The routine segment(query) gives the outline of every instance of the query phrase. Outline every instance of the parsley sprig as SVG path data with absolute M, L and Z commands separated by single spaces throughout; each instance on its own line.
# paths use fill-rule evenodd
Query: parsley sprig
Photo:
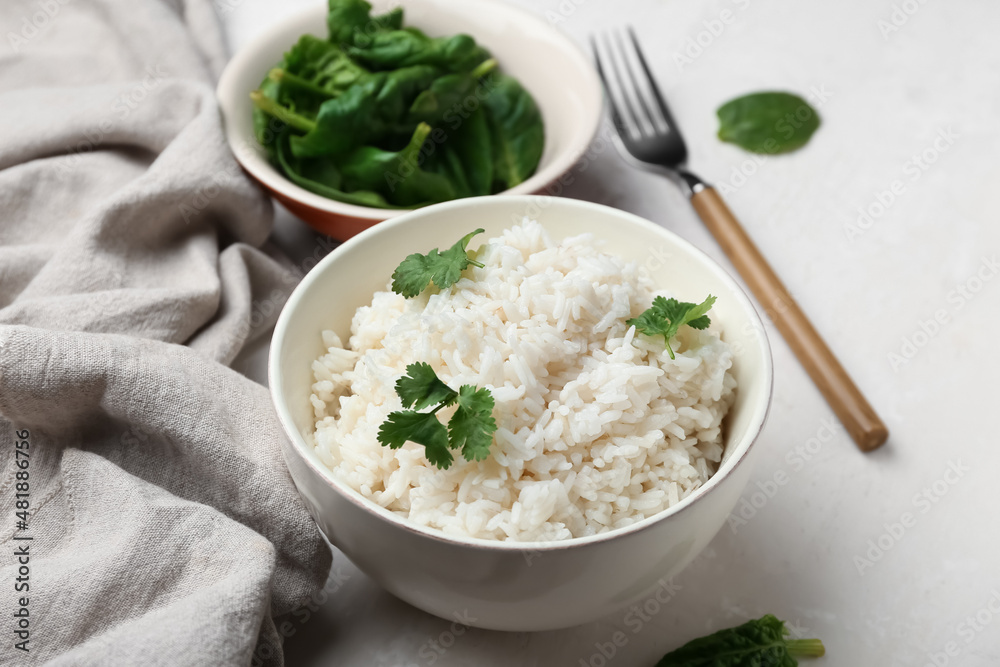
M 436 248 L 425 254 L 415 253 L 406 257 L 393 273 L 392 291 L 409 298 L 417 296 L 432 282 L 440 289 L 448 288 L 460 279 L 462 273 L 470 264 L 482 268 L 484 264 L 469 258 L 466 248 L 473 237 L 486 231 L 480 228 L 463 237 L 447 250 L 441 252 Z
M 377 437 L 380 443 L 393 449 L 401 448 L 408 441 L 424 445 L 426 458 L 439 469 L 448 469 L 454 461 L 451 449 L 459 449 L 467 461 L 487 459 L 497 425 L 491 414 L 495 404 L 489 389 L 478 389 L 472 385 L 462 385 L 456 392 L 442 382 L 429 364 L 420 362 L 407 365 L 406 374 L 395 383 L 396 392 L 406 410 L 392 412 L 381 426 Z M 446 427 L 435 414 L 443 408 L 457 404 L 457 408 Z M 418 412 L 430 406 L 437 406 L 428 412 Z
M 637 332 L 650 336 L 664 335 L 666 348 L 671 359 L 676 358 L 670 343 L 670 339 L 676 336 L 681 326 L 686 325 L 696 329 L 702 330 L 710 326 L 710 318 L 706 315 L 716 300 L 715 296 L 710 295 L 700 304 L 680 302 L 673 298 L 667 299 L 661 296 L 656 297 L 653 301 L 652 306 L 636 318 L 632 318 L 626 321 L 626 325 L 636 327 Z

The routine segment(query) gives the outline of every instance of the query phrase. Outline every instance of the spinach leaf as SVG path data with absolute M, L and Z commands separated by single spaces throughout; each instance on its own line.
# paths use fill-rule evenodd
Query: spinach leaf
M 365 76 L 339 96 L 321 103 L 316 119 L 316 126 L 304 136 L 291 138 L 291 150 L 297 157 L 342 156 L 362 145 L 375 144 L 385 139 L 392 143 L 402 134 L 405 142 L 415 126 L 416 122 L 404 122 L 404 118 L 415 97 L 438 76 L 440 70 L 427 66 L 403 67 L 390 72 L 379 72 Z
M 694 640 L 665 656 L 658 662 L 656 667 L 794 667 L 798 666 L 797 657 L 821 657 L 825 652 L 822 642 L 817 639 L 789 639 L 784 623 L 772 615 L 766 615 L 759 619 Z
M 324 98 L 339 95 L 369 72 L 351 60 L 337 45 L 310 35 L 303 35 L 297 43 L 285 55 L 283 73 L 289 75 L 290 83 L 306 90 L 317 90 Z M 298 82 L 308 82 L 305 86 Z
M 331 43 L 345 45 L 352 44 L 356 35 L 364 34 L 366 26 L 371 22 L 370 12 L 372 5 L 364 0 L 329 0 L 327 20 Z
M 397 7 L 384 14 L 378 15 L 372 18 L 373 23 L 381 30 L 398 30 L 403 28 L 404 11 L 402 7 Z
M 417 65 L 402 68 L 386 73 L 386 79 L 382 89 L 379 93 L 376 100 L 379 116 L 388 124 L 400 123 L 408 113 L 410 108 L 421 95 L 438 80 L 442 73 L 440 69 L 426 65 Z M 407 136 L 411 133 L 419 120 L 414 118 L 407 121 Z
M 381 208 L 398 208 L 391 204 L 381 195 L 375 192 L 362 190 L 344 191 L 338 188 L 342 179 L 338 171 L 329 160 L 300 160 L 291 154 L 288 141 L 289 135 L 287 130 L 276 142 L 276 162 L 283 173 L 294 183 L 311 192 L 331 199 L 361 206 Z
M 540 161 L 544 144 L 544 127 L 540 112 L 532 96 L 513 78 L 505 75 L 497 75 L 493 89 L 483 102 L 483 106 L 490 131 L 494 171 L 492 192 L 497 192 L 517 185 L 533 174 Z
M 490 131 L 484 110 L 480 108 L 470 114 L 455 128 L 448 132 L 446 140 L 439 145 L 429 161 L 428 168 L 446 175 L 453 183 L 461 196 L 477 196 L 490 194 L 494 178 L 492 148 Z
M 480 79 L 494 70 L 497 64 L 495 59 L 488 59 L 469 72 L 447 74 L 433 81 L 430 87 L 420 93 L 410 106 L 408 119 L 413 122 L 426 122 L 434 126 L 445 120 L 449 111 L 458 112 L 468 102 L 472 101 L 472 96 L 477 93 L 476 88 L 482 84 Z M 476 106 L 480 102 L 475 100 Z
M 448 74 L 437 79 L 427 88 L 418 95 L 409 108 L 409 118 L 415 122 L 427 122 L 431 124 L 437 124 L 442 120 L 445 112 L 466 99 L 472 92 L 477 84 L 476 80 L 466 73 L 459 74 Z
M 343 45 L 364 45 L 370 40 L 372 35 L 382 31 L 401 29 L 405 12 L 401 7 L 397 7 L 384 14 L 371 17 L 371 4 L 363 0 L 329 0 L 329 7 L 327 22 L 330 35 L 330 42 Z
M 282 105 L 258 89 L 251 93 L 250 97 L 256 109 L 291 127 L 304 132 L 310 132 L 316 128 L 316 121 L 305 115 L 296 112 Z
M 348 47 L 347 53 L 372 68 L 383 70 L 422 64 L 435 66 L 453 72 L 471 71 L 479 64 L 490 58 L 490 53 L 478 45 L 470 36 L 462 34 L 449 37 L 431 38 L 417 30 L 405 29 L 375 33 L 370 39 L 368 44 Z
M 384 150 L 373 146 L 360 147 L 347 156 L 340 166 L 344 187 L 347 191 L 360 190 L 369 190 L 381 193 L 387 199 L 401 206 L 416 206 L 453 199 L 456 195 L 455 188 L 445 176 L 422 169 L 420 163 L 422 146 L 431 132 L 431 127 L 426 124 L 419 124 L 410 141 L 402 150 L 397 152 Z
M 319 108 L 314 129 L 301 136 L 292 136 L 291 141 L 291 151 L 296 157 L 340 156 L 361 145 L 373 140 L 386 130 L 377 115 L 377 98 L 385 83 L 386 74 L 379 73 L 365 77 L 338 97 L 325 101 Z
M 276 142 L 280 132 L 284 128 L 284 124 L 255 104 L 252 112 L 253 128 L 255 138 L 264 148 L 269 157 L 273 160 Z M 266 77 L 257 90 L 261 96 L 277 102 L 280 95 L 280 83 Z
M 819 114 L 802 98 L 793 94 L 782 92 L 760 92 L 736 98 L 719 107 L 717 113 L 720 123 L 718 135 L 721 140 L 733 143 L 751 152 L 763 154 L 777 154 L 793 151 L 805 145 L 820 125 Z
M 427 160 L 425 166 L 427 170 L 441 175 L 449 180 L 455 192 L 456 198 L 462 198 L 474 195 L 472 187 L 469 182 L 465 166 L 457 151 L 450 145 L 446 143 L 439 147 Z

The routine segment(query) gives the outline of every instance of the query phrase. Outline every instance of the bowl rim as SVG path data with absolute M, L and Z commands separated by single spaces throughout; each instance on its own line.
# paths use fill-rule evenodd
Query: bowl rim
M 521 204 L 525 206 L 547 200 L 548 204 L 593 211 L 632 222 L 669 237 L 683 250 L 700 260 L 732 289 L 758 334 L 758 346 L 762 360 L 765 388 L 757 405 L 750 407 L 756 412 L 743 437 L 736 445 L 735 451 L 703 485 L 671 507 L 630 525 L 593 535 L 554 541 L 507 541 L 454 535 L 412 521 L 376 504 L 339 480 L 333 471 L 325 466 L 297 429 L 281 394 L 282 384 L 279 371 L 280 351 L 294 310 L 312 285 L 337 258 L 377 235 L 389 233 L 397 226 L 408 224 L 412 218 L 423 217 L 454 208 L 489 206 L 494 196 L 465 198 L 437 204 L 412 211 L 365 230 L 334 249 L 311 270 L 296 287 L 286 302 L 275 325 L 268 357 L 268 382 L 273 406 L 283 429 L 296 455 L 339 495 L 379 520 L 383 520 L 411 533 L 440 542 L 478 549 L 520 552 L 545 552 L 576 548 L 608 541 L 645 531 L 696 504 L 744 464 L 753 446 L 757 442 L 769 416 L 773 392 L 773 361 L 767 333 L 755 306 L 738 282 L 711 257 L 675 233 L 640 216 L 605 205 L 576 199 L 535 195 L 512 195 L 503 198 L 503 204 Z
M 319 3 L 285 16 L 235 52 L 225 66 L 217 84 L 215 93 L 222 120 L 226 141 L 240 166 L 263 185 L 299 203 L 324 212 L 377 222 L 420 209 L 367 207 L 334 200 L 308 191 L 277 172 L 269 174 L 267 160 L 247 144 L 253 136 L 239 136 L 235 122 L 227 121 L 244 108 L 240 100 L 250 92 L 238 88 L 236 81 L 248 67 L 254 53 L 273 45 L 276 35 L 297 24 L 314 22 L 325 26 L 326 5 Z M 591 99 L 585 104 L 584 129 L 567 149 L 553 156 L 552 162 L 520 184 L 496 194 L 528 194 L 543 190 L 560 178 L 584 156 L 600 127 L 604 101 L 602 88 L 593 64 L 578 44 L 566 34 L 526 9 L 498 0 L 463 0 L 463 5 L 486 5 L 517 16 L 519 21 L 532 23 L 545 32 L 568 53 L 589 84 L 577 91 Z M 406 1 L 402 0 L 399 4 L 405 11 Z

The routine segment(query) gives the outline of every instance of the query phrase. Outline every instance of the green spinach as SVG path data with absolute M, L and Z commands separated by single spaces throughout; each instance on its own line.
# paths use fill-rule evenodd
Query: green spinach
M 489 53 L 475 42 L 470 36 L 461 34 L 449 37 L 431 38 L 418 31 L 403 29 L 374 34 L 365 46 L 353 46 L 348 48 L 349 54 L 370 67 L 383 70 L 422 64 L 438 66 L 453 72 L 470 71 L 489 58 Z
M 784 623 L 772 615 L 766 615 L 759 619 L 694 640 L 665 656 L 657 663 L 656 667 L 797 667 L 799 657 L 821 657 L 826 653 L 822 642 L 817 639 L 790 639 Z
M 302 136 L 292 136 L 291 141 L 292 153 L 299 157 L 331 156 L 336 157 L 345 155 L 351 150 L 376 138 L 386 130 L 377 113 L 377 99 L 385 83 L 386 74 L 379 73 L 363 79 L 339 96 L 326 101 L 320 106 L 314 127 Z
M 336 44 L 310 35 L 303 35 L 298 42 L 285 54 L 283 74 L 290 75 L 289 80 L 293 88 L 300 88 L 308 92 L 318 93 L 322 99 L 338 95 L 346 90 L 369 72 L 348 57 Z
M 447 138 L 429 158 L 429 168 L 447 175 L 455 185 L 458 196 L 478 196 L 490 194 L 494 179 L 494 169 L 490 129 L 487 122 L 485 111 L 481 108 L 473 112 L 456 128 L 447 134 Z
M 276 104 L 280 94 L 280 84 L 269 77 L 260 84 L 258 89 L 251 94 L 251 99 L 255 102 L 252 117 L 254 135 L 256 139 L 265 149 L 271 159 L 275 159 L 274 149 L 278 135 L 285 125 L 272 114 L 265 111 L 257 99 Z
M 364 0 L 329 0 L 329 39 L 303 34 L 252 94 L 254 135 L 276 168 L 301 187 L 336 200 L 376 207 L 414 207 L 460 197 L 492 194 L 525 181 L 539 165 L 544 141 L 542 118 L 530 94 L 512 78 L 494 73 L 498 63 L 468 35 L 432 37 L 413 27 L 404 27 L 402 8 L 372 17 L 370 4 Z
M 794 151 L 806 144 L 820 125 L 819 115 L 806 100 L 794 94 L 782 92 L 761 92 L 738 97 L 722 105 L 717 111 L 720 124 L 718 135 L 721 140 L 733 143 L 751 152 L 763 154 L 776 154 Z
M 349 190 L 372 190 L 403 206 L 416 206 L 456 198 L 453 184 L 442 174 L 426 171 L 421 168 L 421 149 L 432 129 L 429 125 L 421 123 L 416 129 L 410 141 L 402 150 L 394 152 L 371 146 L 360 147 L 347 156 L 341 165 L 344 187 Z
M 493 89 L 483 103 L 487 121 L 490 130 L 494 170 L 494 192 L 513 187 L 527 179 L 535 170 L 540 160 L 544 144 L 544 127 L 540 111 L 530 94 L 513 77 L 498 75 Z
M 327 21 L 331 42 L 347 46 L 364 43 L 376 33 L 387 30 L 398 30 L 403 26 L 403 8 L 396 8 L 385 14 L 373 17 L 370 15 L 371 5 L 364 0 L 329 0 Z
M 382 195 L 372 191 L 358 190 L 347 192 L 340 189 L 342 178 L 335 166 L 327 160 L 301 160 L 292 155 L 288 143 L 288 135 L 287 130 L 276 142 L 276 162 L 283 172 L 290 180 L 306 190 L 331 199 L 361 206 L 381 208 L 398 208 L 386 200 Z
M 449 111 L 453 112 L 461 108 L 466 101 L 471 102 L 477 92 L 476 88 L 482 84 L 481 79 L 495 69 L 497 62 L 492 59 L 488 59 L 469 72 L 447 74 L 437 79 L 414 99 L 409 110 L 409 120 L 413 122 L 442 123 Z M 484 92 L 489 95 L 488 87 Z

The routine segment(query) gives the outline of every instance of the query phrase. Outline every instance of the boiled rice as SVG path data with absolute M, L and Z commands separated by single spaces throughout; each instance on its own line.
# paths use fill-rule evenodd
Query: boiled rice
M 674 340 L 676 359 L 669 359 L 662 338 L 639 335 L 624 322 L 645 310 L 659 292 L 637 265 L 601 251 L 593 236 L 583 235 L 554 242 L 538 222 L 527 220 L 486 243 L 476 257 L 486 268 L 470 267 L 452 288 L 407 299 L 390 291 L 379 292 L 354 315 L 347 347 L 332 330 L 321 333 L 328 352 L 315 361 L 311 400 L 317 420 L 313 443 L 319 456 L 341 480 L 370 500 L 417 523 L 454 535 L 509 541 L 551 541 L 596 534 L 628 526 L 678 503 L 706 482 L 722 458 L 722 421 L 734 399 L 736 383 L 730 371 L 733 353 L 714 328 L 698 331 L 686 326 Z M 393 387 L 408 363 L 427 361 L 450 387 L 472 384 L 492 391 L 498 428 L 489 458 L 471 463 L 458 456 L 449 470 L 439 470 L 426 460 L 423 447 L 410 442 L 395 451 L 377 442 L 377 431 L 389 413 L 402 407 Z M 700 301 L 707 293 L 682 296 Z M 446 421 L 450 410 L 438 413 Z

